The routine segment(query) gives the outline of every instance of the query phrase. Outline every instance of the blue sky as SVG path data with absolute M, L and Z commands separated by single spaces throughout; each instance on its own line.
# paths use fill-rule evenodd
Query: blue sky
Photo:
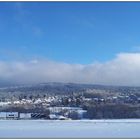
M 51 82 L 61 82 L 84 83 L 108 85 L 119 85 L 140 86 L 140 17 L 140 2 L 0 2 L 0 78 L 0 86 L 4 85 L 23 84 L 29 84 Z
M 139 35 L 140 37 L 140 17 L 140 2 L 0 2 L 0 35 L 1 33 L 0 42 L 0 59 L 6 61 L 17 60 L 40 59 L 48 59 L 56 61 L 70 63 L 89 64 L 95 61 L 105 62 L 114 58 L 116 54 L 124 52 L 133 52 L 139 50 L 140 42 Z

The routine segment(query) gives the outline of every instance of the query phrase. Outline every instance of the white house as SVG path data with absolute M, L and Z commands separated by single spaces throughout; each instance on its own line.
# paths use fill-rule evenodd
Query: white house
M 6 119 L 6 112 L 0 112 L 0 119 Z
M 6 118 L 13 119 L 19 118 L 18 117 L 18 112 L 6 112 Z
M 57 119 L 62 120 L 67 120 L 68 118 L 61 115 L 57 117 L 59 118 Z
M 10 119 L 14 119 L 18 118 L 18 112 L 0 112 L 0 119 L 5 119 L 9 118 Z
M 57 119 L 57 116 L 55 114 L 51 114 L 50 113 L 49 118 L 53 120 Z
M 79 120 L 80 119 L 84 118 L 84 115 L 88 112 L 85 110 L 79 110 L 77 111 L 78 115 Z
M 20 113 L 19 116 L 20 119 L 30 119 L 31 117 L 31 113 Z

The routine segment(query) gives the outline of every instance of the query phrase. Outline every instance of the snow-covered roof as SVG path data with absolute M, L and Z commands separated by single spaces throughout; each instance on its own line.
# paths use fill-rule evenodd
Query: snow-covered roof
M 52 119 L 56 119 L 58 117 L 54 114 L 50 114 L 49 117 Z
M 61 115 L 62 116 L 58 116 L 58 119 L 67 119 L 67 118 Z
M 14 104 L 20 104 L 20 101 L 14 101 Z
M 0 106 L 2 106 L 10 104 L 10 102 L 0 102 Z
M 78 107 L 49 107 L 49 110 L 65 110 L 63 109 L 70 110 L 82 110 L 82 108 Z

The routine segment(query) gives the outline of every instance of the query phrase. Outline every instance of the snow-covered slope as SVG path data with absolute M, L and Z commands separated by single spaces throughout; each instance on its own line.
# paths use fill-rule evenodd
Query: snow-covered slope
M 73 120 L 65 121 L 56 121 L 36 120 L 22 120 L 24 121 L 18 120 L 8 120 L 10 121 L 5 120 L 1 120 L 0 123 L 0 138 L 140 138 L 140 132 L 139 134 L 140 126 L 140 120 L 93 120 L 71 121 Z

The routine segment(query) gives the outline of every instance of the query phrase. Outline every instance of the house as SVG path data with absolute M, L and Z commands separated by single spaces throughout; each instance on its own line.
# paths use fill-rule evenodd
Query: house
M 57 117 L 59 118 L 57 119 L 62 120 L 67 120 L 68 118 L 61 115 Z
M 47 117 L 47 115 L 43 113 L 31 113 L 31 118 L 34 119 L 43 119 Z
M 6 112 L 6 118 L 9 119 L 17 119 L 19 117 L 18 112 Z
M 58 117 L 54 114 L 50 114 L 49 117 L 51 120 L 56 120 L 57 118 Z
M 18 119 L 19 115 L 18 117 L 18 112 L 0 112 L 0 119 Z
M 51 113 L 54 114 L 54 113 L 64 111 L 62 110 L 73 111 L 82 110 L 82 108 L 78 107 L 50 107 L 48 108 Z
M 80 119 L 81 119 L 85 117 L 87 112 L 88 111 L 81 109 L 83 108 L 77 107 L 51 107 L 47 108 L 49 109 L 51 114 L 55 114 L 57 118 L 58 115 L 63 115 L 65 117 L 69 117 L 70 118 L 75 114 L 79 120 Z M 59 119 L 58 117 L 57 119 Z
M 86 116 L 87 112 L 86 110 L 78 110 L 77 112 L 79 120 L 80 119 L 82 119 Z
M 11 104 L 11 102 L 0 102 L 0 106 L 7 106 Z
M 6 119 L 6 112 L 0 112 L 0 119 Z
M 20 119 L 31 119 L 31 113 L 20 113 L 19 116 Z

